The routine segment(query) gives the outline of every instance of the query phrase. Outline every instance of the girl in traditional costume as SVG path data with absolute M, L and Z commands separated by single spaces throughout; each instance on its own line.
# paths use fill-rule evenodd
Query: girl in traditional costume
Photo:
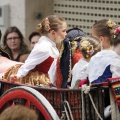
M 51 67 L 50 66 L 49 74 L 53 84 L 58 88 L 68 88 L 66 87 L 70 86 L 71 82 L 71 71 L 73 67 L 79 60 L 80 59 L 83 57 L 81 53 L 79 48 L 79 44 L 81 39 L 78 38 L 82 37 L 80 36 L 85 37 L 86 35 L 81 29 L 77 28 L 73 28 L 68 30 L 67 29 L 67 34 L 62 44 L 62 46 L 60 50 L 60 54 L 59 58 L 55 61 L 53 63 Z M 76 39 L 77 37 L 78 39 Z
M 56 43 L 64 39 L 66 35 L 66 31 L 67 27 L 65 20 L 63 18 L 56 15 L 51 15 L 47 17 L 38 25 L 38 27 L 37 28 L 41 35 L 40 39 L 39 40 L 36 44 L 25 62 L 18 70 L 15 75 L 11 75 L 10 78 L 13 81 L 19 81 L 22 83 L 28 83 L 34 85 L 39 84 L 37 85 L 42 84 L 49 85 L 51 82 L 48 76 L 48 71 L 54 59 L 57 59 L 58 55 L 59 57 L 59 52 L 57 48 L 56 47 Z
M 109 64 L 109 61 L 108 60 L 112 59 L 112 56 L 114 59 L 114 55 L 111 54 L 114 53 L 114 52 L 110 50 L 110 46 L 112 45 L 111 41 L 113 41 L 113 38 L 111 36 L 113 35 L 114 31 L 118 26 L 116 23 L 111 20 L 104 19 L 99 21 L 98 21 L 93 25 L 92 30 L 92 36 L 93 36 L 100 40 L 102 49 L 104 51 L 102 51 L 95 56 L 91 59 L 89 66 L 92 64 L 93 64 L 92 66 L 92 69 L 88 67 L 88 71 L 87 71 L 88 73 L 90 82 L 92 82 L 94 79 L 95 81 L 100 74 L 101 76 L 106 68 L 107 73 L 106 71 L 104 78 L 99 78 L 101 79 L 101 82 L 106 80 L 106 78 L 112 77 L 110 71 L 109 72 L 110 66 L 108 66 L 107 64 Z M 92 61 L 94 60 L 91 60 L 95 58 L 96 59 L 94 63 L 94 64 L 91 62 Z M 102 68 L 102 64 L 104 64 L 106 61 L 107 65 L 106 63 L 107 66 L 103 65 L 103 67 Z M 95 70 L 96 69 L 98 68 L 99 70 L 99 72 Z M 91 81 L 91 76 L 93 77 Z M 97 64 L 99 64 L 99 68 L 98 66 Z M 96 67 L 94 68 L 93 67 L 93 66 Z M 92 72 L 95 71 L 95 73 Z M 99 83 L 100 81 L 100 80 L 98 81 Z M 108 55 L 108 59 L 107 57 Z M 89 72 L 90 70 L 90 74 Z M 97 74 L 98 72 L 98 75 Z M 95 75 L 92 75 L 93 74 Z M 94 77 L 95 76 L 97 77 Z M 103 79 L 105 80 L 102 80 Z
M 110 46 L 111 44 L 110 50 L 103 50 L 95 55 L 95 56 L 92 57 L 89 63 L 87 70 L 88 76 L 90 83 L 96 83 L 105 82 L 107 78 L 115 77 L 119 77 L 120 75 L 120 63 L 119 65 L 120 61 L 120 28 L 118 28 L 114 31 L 113 35 L 111 32 L 111 37 Z
M 94 56 L 91 59 L 87 68 L 88 79 L 90 83 L 90 84 L 94 84 L 98 83 L 107 82 L 107 79 L 110 78 L 115 78 L 120 77 L 120 28 L 118 28 L 114 31 L 113 29 L 109 30 L 111 31 L 110 47 L 111 46 L 109 50 L 105 49 L 100 52 L 99 52 Z M 113 94 L 114 92 L 114 96 L 116 100 L 118 105 L 118 102 L 120 107 L 120 101 L 119 103 L 120 98 L 118 93 L 117 95 L 115 91 L 116 88 L 118 89 L 120 88 L 119 83 L 119 82 L 117 79 L 118 83 L 116 86 L 112 86 L 112 83 L 111 86 L 115 88 L 115 89 L 111 89 L 114 91 L 111 95 L 111 91 L 109 92 L 109 90 L 104 91 L 105 93 L 105 100 L 104 98 L 105 103 L 105 107 L 109 105 L 110 105 L 110 100 L 112 104 L 111 104 L 112 118 L 114 118 L 116 117 L 112 114 L 114 113 L 118 113 L 117 110 L 118 109 L 112 100 L 113 100 Z M 110 116 L 106 119 L 109 120 L 111 117 L 111 116 Z M 113 81 L 114 85 L 116 81 L 114 80 L 113 80 L 114 82 Z M 112 97 L 109 97 L 109 93 L 110 93 L 110 96 Z
M 78 89 L 78 83 L 82 80 L 87 79 L 87 74 L 86 72 L 87 66 L 91 57 L 101 50 L 101 46 L 99 40 L 95 39 L 97 38 L 89 37 L 84 37 L 80 38 L 82 39 L 80 43 L 80 46 L 79 47 L 81 52 L 83 56 L 84 57 L 80 59 L 74 66 L 72 70 L 72 77 L 71 88 L 77 87 Z

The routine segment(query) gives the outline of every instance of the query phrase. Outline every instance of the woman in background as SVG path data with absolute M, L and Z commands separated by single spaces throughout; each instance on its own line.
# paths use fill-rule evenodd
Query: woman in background
M 9 27 L 6 31 L 3 37 L 3 47 L 4 51 L 8 53 L 11 59 L 12 60 L 16 61 L 20 61 L 20 58 L 22 55 L 29 54 L 29 50 L 27 46 L 24 41 L 24 38 L 22 34 L 19 29 L 15 26 L 11 27 Z
M 35 45 L 38 41 L 40 39 L 40 35 L 39 32 L 35 31 L 33 32 L 29 35 L 30 49 L 31 51 L 33 49 Z M 24 63 L 27 58 L 29 54 L 24 54 L 26 55 L 22 55 L 20 58 L 20 62 L 23 62 Z

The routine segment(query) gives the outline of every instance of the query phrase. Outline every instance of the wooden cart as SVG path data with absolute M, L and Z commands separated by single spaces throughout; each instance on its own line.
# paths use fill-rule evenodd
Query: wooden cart
M 37 86 L 29 86 L 21 84 L 17 84 L 11 83 L 7 81 L 2 80 L 0 81 L 1 85 L 0 96 L 0 113 L 6 108 L 10 106 L 15 106 L 13 105 L 21 104 L 27 107 L 34 109 L 37 113 L 39 117 L 40 120 L 60 120 L 58 119 L 65 120 L 100 120 L 100 119 L 93 106 L 90 99 L 89 94 L 83 94 L 81 90 L 82 89 L 58 89 L 48 88 L 44 88 Z M 95 105 L 100 116 L 104 119 L 104 101 L 105 91 L 108 90 L 108 87 L 102 86 L 98 86 L 100 87 L 93 87 L 89 92 L 93 100 L 94 104 Z

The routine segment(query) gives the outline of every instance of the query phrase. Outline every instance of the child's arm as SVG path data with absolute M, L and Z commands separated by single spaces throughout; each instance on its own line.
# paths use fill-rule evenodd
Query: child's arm
M 18 71 L 17 76 L 21 78 L 25 76 L 25 74 L 26 76 L 28 72 L 36 67 L 36 65 L 40 64 L 41 63 L 49 57 L 49 51 L 46 49 L 45 48 L 43 49 L 41 48 L 40 50 L 41 45 L 40 47 L 39 44 L 38 45 L 34 47 L 34 48 L 28 57 L 24 64 L 20 67 Z

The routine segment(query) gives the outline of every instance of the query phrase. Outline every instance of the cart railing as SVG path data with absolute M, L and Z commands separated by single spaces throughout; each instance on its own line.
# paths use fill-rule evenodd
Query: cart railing
M 84 114 L 84 120 L 99 120 L 99 118 L 92 104 L 88 94 L 81 94 L 81 89 L 60 89 L 48 88 L 44 88 L 36 86 L 29 86 L 35 89 L 39 92 L 48 100 L 55 110 L 60 118 L 63 117 L 63 113 L 67 112 L 65 110 L 65 105 L 67 110 L 68 110 L 68 106 L 65 103 L 66 100 L 69 103 L 71 111 L 71 112 L 72 113 L 68 112 L 69 115 L 72 114 L 74 120 L 83 120 L 82 118 Z M 108 89 L 108 86 L 98 86 L 100 87 L 95 87 L 91 88 L 90 93 L 94 102 L 95 105 L 101 117 L 104 119 L 104 110 L 105 104 L 104 100 L 105 96 L 105 91 L 109 90 Z M 1 82 L 1 86 L 0 95 L 1 95 L 7 90 L 14 87 L 19 86 L 25 86 L 27 85 L 19 84 L 15 84 L 5 81 L 2 80 Z

